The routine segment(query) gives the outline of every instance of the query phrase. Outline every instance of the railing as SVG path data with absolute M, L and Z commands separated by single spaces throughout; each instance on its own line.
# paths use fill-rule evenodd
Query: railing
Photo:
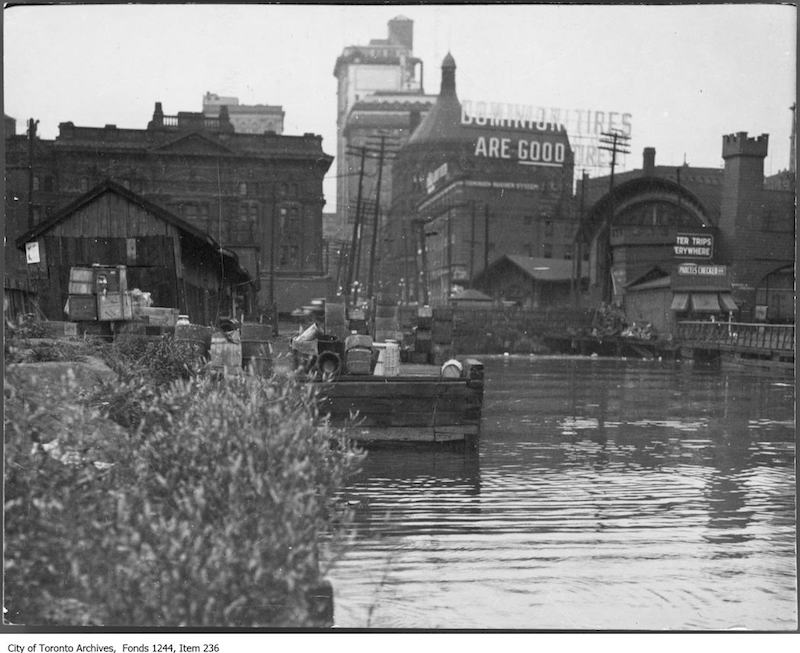
M 793 352 L 795 341 L 795 325 L 790 325 L 726 322 L 692 321 L 680 321 L 677 326 L 677 337 L 680 344 L 739 351 L 768 352 Z

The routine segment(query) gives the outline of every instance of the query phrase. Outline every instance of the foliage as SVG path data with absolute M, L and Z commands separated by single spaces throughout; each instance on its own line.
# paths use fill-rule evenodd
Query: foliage
M 152 357 L 126 361 L 130 374 L 119 387 L 134 390 L 139 413 L 122 428 L 105 418 L 113 415 L 94 393 L 76 402 L 76 389 L 65 387 L 61 398 L 39 407 L 18 391 L 13 379 L 6 378 L 6 604 L 11 622 L 28 624 L 158 626 L 316 626 L 306 595 L 320 582 L 319 549 L 325 541 L 342 541 L 350 514 L 335 502 L 335 494 L 363 455 L 350 449 L 340 434 L 317 422 L 311 391 L 290 377 L 213 377 L 189 373 L 174 361 L 172 344 L 146 349 Z M 159 378 L 148 383 L 140 371 L 152 367 L 158 359 L 163 364 Z M 167 383 L 167 376 L 189 376 Z

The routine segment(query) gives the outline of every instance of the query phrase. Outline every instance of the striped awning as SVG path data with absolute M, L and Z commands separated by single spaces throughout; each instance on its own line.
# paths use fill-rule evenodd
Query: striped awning
M 717 293 L 691 293 L 691 306 L 693 312 L 704 312 L 717 313 L 721 311 Z
M 730 293 L 720 293 L 719 296 L 720 303 L 725 311 L 730 312 L 735 312 L 738 308 L 737 304 Z
M 676 311 L 683 312 L 687 310 L 689 302 L 689 293 L 674 293 L 671 306 L 671 310 Z

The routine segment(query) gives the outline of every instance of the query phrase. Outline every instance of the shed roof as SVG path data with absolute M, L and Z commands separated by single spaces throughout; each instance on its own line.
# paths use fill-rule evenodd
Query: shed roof
M 530 257 L 518 255 L 504 255 L 489 265 L 488 269 L 481 272 L 478 276 L 482 277 L 501 267 L 510 265 L 519 269 L 528 276 L 538 281 L 566 282 L 572 280 L 573 270 L 573 261 L 565 259 Z
M 242 268 L 235 253 L 222 247 L 217 241 L 208 234 L 167 210 L 119 184 L 111 180 L 107 179 L 82 195 L 46 220 L 40 223 L 17 238 L 15 244 L 20 249 L 24 249 L 26 243 L 38 238 L 69 218 L 77 212 L 107 193 L 111 193 L 139 206 L 159 219 L 172 225 L 184 236 L 190 239 L 200 246 L 209 249 L 222 256 L 226 274 L 251 281 L 250 275 Z

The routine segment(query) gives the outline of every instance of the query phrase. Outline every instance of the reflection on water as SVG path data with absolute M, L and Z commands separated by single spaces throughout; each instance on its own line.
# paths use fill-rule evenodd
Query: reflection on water
M 794 425 L 794 384 L 729 372 L 695 370 L 671 364 L 615 360 L 514 358 L 486 360 L 486 387 L 482 440 L 478 454 L 372 451 L 361 474 L 350 480 L 345 497 L 356 509 L 356 544 L 328 575 L 335 588 L 335 620 L 338 627 L 411 628 L 624 629 L 796 629 Z

